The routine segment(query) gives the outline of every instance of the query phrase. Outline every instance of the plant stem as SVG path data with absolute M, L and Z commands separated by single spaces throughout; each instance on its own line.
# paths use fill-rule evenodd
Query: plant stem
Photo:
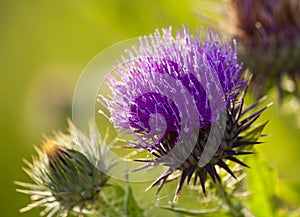
M 229 208 L 229 211 L 232 216 L 237 217 L 246 217 L 243 212 L 243 207 L 240 203 L 237 205 L 236 205 L 231 201 L 230 196 L 229 196 L 224 188 L 218 180 L 216 182 L 216 187 L 222 199 Z
M 118 217 L 122 216 L 121 213 L 117 213 L 114 209 L 114 208 L 110 206 L 108 202 L 107 202 L 103 196 L 104 195 L 100 195 L 98 200 L 99 200 L 97 205 L 99 216 L 102 216 L 103 212 L 105 213 L 105 216 L 114 217 Z
M 129 217 L 130 214 L 128 212 L 129 199 L 131 188 L 130 190 L 129 178 L 128 171 L 127 171 L 125 176 L 126 182 L 125 198 L 124 199 L 124 207 L 123 207 L 125 214 L 126 217 Z

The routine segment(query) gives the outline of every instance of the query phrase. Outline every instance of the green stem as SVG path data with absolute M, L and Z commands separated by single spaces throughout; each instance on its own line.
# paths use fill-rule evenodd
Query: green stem
M 125 198 L 124 201 L 124 207 L 123 207 L 125 214 L 126 217 L 128 217 L 131 215 L 128 212 L 129 199 L 130 193 L 130 189 L 131 191 L 129 181 L 128 171 L 127 171 L 125 176 L 126 182 Z
M 114 217 L 120 217 L 121 215 L 121 214 L 116 212 L 109 204 L 104 198 L 102 194 L 99 197 L 97 207 L 99 211 L 99 215 L 100 217 L 103 212 L 105 213 L 105 216 Z
M 230 197 L 227 193 L 224 188 L 219 181 L 216 181 L 216 187 L 222 199 L 229 208 L 229 211 L 232 216 L 237 217 L 246 217 L 242 211 L 243 207 L 239 202 L 236 206 L 231 200 Z

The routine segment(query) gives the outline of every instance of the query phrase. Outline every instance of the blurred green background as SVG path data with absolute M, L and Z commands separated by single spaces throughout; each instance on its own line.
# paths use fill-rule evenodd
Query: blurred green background
M 222 15 L 222 4 L 218 7 L 211 0 L 205 11 L 200 0 L 188 0 L 184 1 L 170 0 L 148 1 L 122 0 L 91 0 L 87 1 L 55 0 L 50 1 L 42 0 L 13 1 L 0 0 L 0 91 L 1 95 L 0 130 L 2 139 L 0 165 L 0 204 L 1 216 L 6 217 L 24 216 L 22 217 L 38 216 L 37 210 L 22 214 L 17 211 L 30 201 L 27 196 L 15 192 L 14 180 L 30 181 L 22 170 L 23 163 L 22 158 L 29 159 L 34 152 L 33 145 L 39 145 L 42 138 L 42 133 L 48 134 L 55 130 L 66 130 L 66 117 L 71 117 L 71 107 L 73 92 L 80 74 L 88 62 L 98 53 L 109 46 L 122 40 L 152 33 L 157 28 L 167 27 L 171 25 L 176 29 L 183 24 L 189 24 L 192 28 L 207 24 L 207 20 L 201 19 L 203 13 L 213 11 L 215 15 Z M 263 115 L 262 120 L 271 119 L 265 131 L 271 135 L 263 140 L 268 142 L 258 148 L 259 154 L 265 155 L 271 166 L 275 168 L 280 179 L 278 191 L 283 197 L 287 198 L 295 205 L 300 204 L 300 172 L 299 168 L 300 162 L 299 154 L 300 150 L 299 140 L 300 136 L 299 102 L 289 98 L 280 109 L 276 103 Z M 269 100 L 276 100 L 276 94 L 272 92 Z

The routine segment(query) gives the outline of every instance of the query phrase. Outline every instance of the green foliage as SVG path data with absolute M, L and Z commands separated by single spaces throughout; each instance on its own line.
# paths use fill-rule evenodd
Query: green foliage
M 288 190 L 287 185 L 281 184 L 278 178 L 278 175 L 275 170 L 271 167 L 269 163 L 264 156 L 258 154 L 253 158 L 249 158 L 248 161 L 252 168 L 248 173 L 247 180 L 247 186 L 250 193 L 250 198 L 246 200 L 246 204 L 250 207 L 252 213 L 257 217 L 262 216 L 278 217 L 289 216 L 300 216 L 300 211 L 298 206 L 292 205 L 291 201 L 299 200 L 299 195 L 295 195 L 295 191 Z
M 251 170 L 248 171 L 247 183 L 249 187 L 249 190 L 251 194 L 249 201 L 247 201 L 248 204 L 255 216 L 268 216 L 272 217 L 275 216 L 275 206 L 274 202 L 275 196 L 275 184 L 276 186 L 275 180 L 276 178 L 274 172 L 270 167 L 268 163 L 259 155 L 258 155 L 248 159 L 248 161 L 251 166 Z
M 213 209 L 207 210 L 209 209 L 198 210 L 194 210 L 182 208 L 173 207 L 165 206 L 160 206 L 160 208 L 172 211 L 183 215 L 194 216 L 199 216 L 206 217 L 211 216 L 219 210 L 217 208 Z M 219 212 L 218 214 L 220 214 Z
M 108 187 L 107 191 L 102 192 L 101 196 L 101 200 L 99 202 L 99 213 L 104 216 L 111 217 L 115 217 L 119 216 L 124 217 L 144 217 L 144 212 L 135 199 L 131 188 L 128 184 L 125 190 L 121 186 L 115 185 L 114 186 Z

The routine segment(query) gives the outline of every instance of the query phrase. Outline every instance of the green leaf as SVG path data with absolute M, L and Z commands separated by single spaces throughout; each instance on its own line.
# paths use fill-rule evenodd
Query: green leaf
M 109 209 L 116 213 L 118 213 L 118 216 L 123 217 L 143 217 L 144 215 L 144 210 L 139 206 L 134 197 L 131 187 L 128 185 L 126 190 L 124 190 L 121 186 L 115 185 L 109 188 L 106 189 L 103 203 L 105 203 L 107 207 L 106 206 L 106 211 L 109 207 Z
M 249 206 L 251 208 L 251 212 L 256 216 L 266 216 L 271 217 L 275 216 L 275 209 L 276 211 L 275 202 L 275 188 L 276 174 L 272 168 L 271 168 L 266 160 L 263 156 L 259 155 L 255 155 L 251 158 L 249 158 L 249 165 L 251 165 L 251 169 L 248 170 L 247 182 L 248 188 L 252 196 L 246 202 Z
M 204 217 L 207 216 L 211 217 L 212 215 L 212 213 L 216 213 L 220 210 L 217 208 L 209 209 L 195 210 L 180 208 L 173 207 L 167 206 L 157 206 L 160 208 L 172 211 L 177 213 L 186 215 L 191 216 L 200 216 Z

